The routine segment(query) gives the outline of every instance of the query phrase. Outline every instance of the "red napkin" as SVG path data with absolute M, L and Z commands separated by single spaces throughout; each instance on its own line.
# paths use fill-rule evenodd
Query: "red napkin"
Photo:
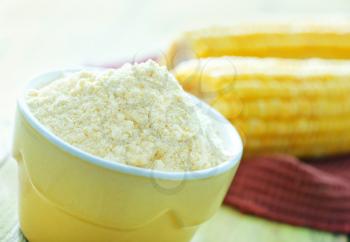
M 239 209 L 243 212 L 260 216 L 282 222 L 334 232 L 350 233 L 350 156 L 334 157 L 325 158 L 311 161 L 310 160 L 302 161 L 292 156 L 282 155 L 269 155 L 246 158 L 242 161 L 235 178 L 225 200 L 225 204 L 233 206 Z

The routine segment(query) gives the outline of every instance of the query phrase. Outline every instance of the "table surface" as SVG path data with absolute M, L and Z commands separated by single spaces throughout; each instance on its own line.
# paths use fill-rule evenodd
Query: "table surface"
M 70 0 L 51 1 L 39 0 L 0 0 L 0 68 L 1 72 L 0 85 L 0 241 L 23 241 L 17 221 L 17 205 L 16 164 L 12 159 L 3 157 L 8 154 L 12 121 L 15 108 L 15 98 L 21 87 L 28 79 L 47 70 L 71 67 L 87 64 L 98 64 L 111 62 L 125 58 L 137 59 L 150 53 L 162 54 L 169 41 L 185 29 L 210 25 L 235 23 L 241 21 L 254 21 L 264 19 L 288 19 L 292 22 L 296 19 L 320 19 L 324 20 L 348 17 L 350 10 L 350 2 L 346 0 L 331 0 L 327 1 L 311 0 L 247 0 L 243 1 L 229 0 L 206 1 L 200 0 L 178 0 L 174 1 L 150 0 L 145 1 L 113 0 L 98 1 Z M 290 241 L 307 242 L 345 242 L 347 237 L 272 222 L 262 219 L 242 214 L 230 208 L 222 207 L 210 221 L 201 227 L 193 241 L 198 242 L 204 241 L 227 242 L 286 242 Z

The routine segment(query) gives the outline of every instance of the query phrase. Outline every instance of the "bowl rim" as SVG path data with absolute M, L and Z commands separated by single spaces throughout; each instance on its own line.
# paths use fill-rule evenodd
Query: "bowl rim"
M 17 106 L 19 111 L 30 125 L 35 130 L 53 144 L 62 150 L 74 156 L 97 166 L 116 171 L 137 176 L 148 177 L 164 180 L 185 180 L 202 179 L 218 175 L 227 171 L 231 168 L 239 163 L 243 153 L 243 144 L 240 136 L 234 126 L 219 113 L 204 102 L 193 96 L 208 112 L 216 118 L 225 123 L 228 127 L 231 138 L 234 145 L 230 149 L 232 156 L 231 158 L 217 166 L 205 169 L 192 171 L 177 171 L 175 172 L 136 167 L 101 158 L 84 151 L 66 142 L 47 129 L 31 112 L 25 100 L 25 96 L 29 90 L 44 84 L 50 83 L 51 82 L 66 74 L 87 70 L 106 70 L 109 68 L 90 68 L 82 67 L 84 68 L 63 69 L 50 71 L 35 77 L 28 82 L 24 87 L 20 95 L 17 99 Z

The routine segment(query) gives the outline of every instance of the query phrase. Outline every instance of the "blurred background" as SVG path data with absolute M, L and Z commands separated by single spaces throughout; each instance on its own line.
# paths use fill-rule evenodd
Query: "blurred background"
M 9 115 L 14 109 L 14 100 L 20 86 L 34 76 L 51 69 L 88 64 L 101 64 L 131 57 L 141 52 L 145 53 L 164 50 L 170 40 L 184 30 L 202 26 L 221 24 L 228 24 L 240 21 L 251 21 L 270 18 L 298 20 L 301 16 L 309 18 L 320 18 L 326 21 L 341 17 L 350 12 L 350 0 L 246 0 L 242 1 L 228 0 L 179 0 L 173 1 L 151 0 L 142 1 L 132 0 L 106 0 L 102 1 L 64 0 L 57 1 L 37 0 L 0 0 L 0 68 L 1 72 L 0 89 L 0 115 L 2 122 L 9 119 Z

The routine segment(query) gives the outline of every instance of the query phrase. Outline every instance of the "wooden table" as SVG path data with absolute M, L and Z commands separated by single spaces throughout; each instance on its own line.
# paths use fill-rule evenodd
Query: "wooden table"
M 7 152 L 10 141 L 10 129 L 15 108 L 15 97 L 21 87 L 27 80 L 40 73 L 53 69 L 76 66 L 83 64 L 99 64 L 124 58 L 137 59 L 148 53 L 162 54 L 167 43 L 183 30 L 195 27 L 216 24 L 228 24 L 239 21 L 271 18 L 275 19 L 286 18 L 291 20 L 305 18 L 335 19 L 327 15 L 336 13 L 344 15 L 350 12 L 350 2 L 346 0 L 321 1 L 317 0 L 247 0 L 243 1 L 229 0 L 206 1 L 200 0 L 178 0 L 174 1 L 150 0 L 145 1 L 111 0 L 98 1 L 72 0 L 49 1 L 41 0 L 0 0 L 0 167 L 0 242 L 24 240 L 18 228 L 16 202 L 17 198 L 16 181 L 16 163 L 9 158 L 2 163 L 3 154 Z M 241 214 L 233 209 L 223 207 L 212 219 L 202 227 L 194 239 L 195 242 L 207 241 L 216 242 L 305 242 L 345 242 L 347 237 L 280 224 Z

